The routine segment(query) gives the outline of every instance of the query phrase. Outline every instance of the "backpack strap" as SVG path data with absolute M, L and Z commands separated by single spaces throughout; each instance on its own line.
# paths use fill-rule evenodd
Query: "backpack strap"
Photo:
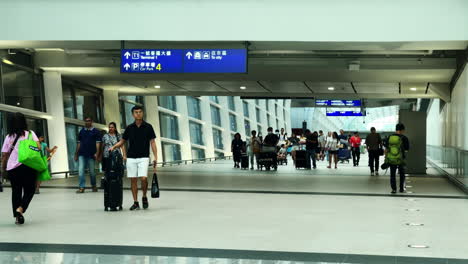
M 9 153 L 10 155 L 13 151 L 19 138 L 20 137 L 16 135 L 16 137 L 10 149 Z

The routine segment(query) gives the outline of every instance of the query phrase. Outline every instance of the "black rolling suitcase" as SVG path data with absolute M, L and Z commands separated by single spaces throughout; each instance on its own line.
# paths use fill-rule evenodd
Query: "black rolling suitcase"
M 248 169 L 249 167 L 249 157 L 248 155 L 243 153 L 241 157 L 241 169 Z
M 123 159 L 121 155 L 118 151 L 113 151 L 115 152 L 110 153 L 107 161 L 105 175 L 103 183 L 104 193 L 104 205 L 105 211 L 111 210 L 112 211 L 122 210 L 123 196 L 123 176 L 124 170 L 123 163 Z
M 306 169 L 310 169 L 311 168 L 310 159 L 308 155 L 307 151 L 303 150 L 297 150 L 296 152 L 295 159 L 295 163 L 296 169 L 300 169 L 301 168 Z

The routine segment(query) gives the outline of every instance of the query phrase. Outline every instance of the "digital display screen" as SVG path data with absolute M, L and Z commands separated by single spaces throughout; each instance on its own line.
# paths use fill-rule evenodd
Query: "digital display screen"
M 361 104 L 361 100 L 338 100 L 322 99 L 318 99 L 314 102 L 316 102 L 316 106 L 328 106 L 339 107 L 341 106 L 346 107 L 359 107 L 363 104 Z

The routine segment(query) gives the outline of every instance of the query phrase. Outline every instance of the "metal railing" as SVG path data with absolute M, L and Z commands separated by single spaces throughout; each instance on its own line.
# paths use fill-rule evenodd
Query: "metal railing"
M 449 178 L 451 180 L 468 193 L 468 150 L 466 150 L 450 147 L 437 146 L 431 145 L 427 145 L 427 159 L 428 163 L 445 172 Z
M 232 159 L 232 156 L 225 156 L 223 157 L 219 157 L 205 158 L 197 159 L 181 160 L 162 162 L 158 162 L 157 165 L 159 167 L 175 166 L 180 165 L 185 165 L 199 163 L 205 162 L 209 162 L 221 160 L 227 160 Z M 78 175 L 78 171 L 64 171 L 60 172 L 52 172 L 51 175 L 54 175 L 65 174 L 65 178 L 67 178 L 71 175 Z M 101 172 L 97 169 L 96 170 L 96 174 L 97 173 Z M 151 167 L 151 162 L 150 165 Z

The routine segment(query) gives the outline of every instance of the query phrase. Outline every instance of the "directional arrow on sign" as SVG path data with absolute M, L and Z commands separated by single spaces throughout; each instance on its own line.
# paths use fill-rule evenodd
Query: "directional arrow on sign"
M 187 58 L 190 59 L 191 59 L 191 58 L 193 55 L 190 51 L 186 53 Z
M 130 66 L 127 62 L 124 66 L 125 70 L 127 70 L 131 67 Z
M 126 58 L 127 59 L 132 55 L 127 51 L 124 55 Z

